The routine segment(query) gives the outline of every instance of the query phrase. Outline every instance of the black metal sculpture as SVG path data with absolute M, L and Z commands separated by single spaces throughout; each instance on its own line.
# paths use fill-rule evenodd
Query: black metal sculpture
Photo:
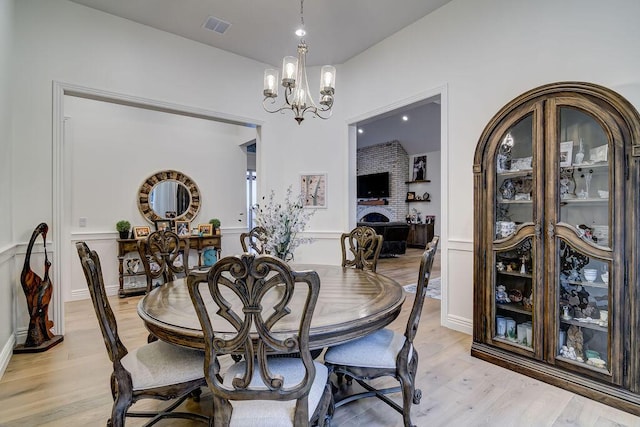
M 21 277 L 21 283 L 26 296 L 30 318 L 27 336 L 25 344 L 16 346 L 13 353 L 42 352 L 54 346 L 63 340 L 63 335 L 54 335 L 51 330 L 54 325 L 48 316 L 48 307 L 54 290 L 49 275 L 51 263 L 48 259 L 46 247 L 46 235 L 48 231 L 47 223 L 40 223 L 34 230 L 28 245 Z M 40 278 L 30 267 L 30 259 L 35 241 L 40 234 L 43 238 L 45 259 L 44 268 L 44 278 Z

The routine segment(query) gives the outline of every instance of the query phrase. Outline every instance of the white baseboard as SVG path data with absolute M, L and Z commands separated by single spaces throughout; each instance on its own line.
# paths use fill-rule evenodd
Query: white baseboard
M 471 319 L 464 318 L 459 316 L 451 315 L 447 315 L 442 321 L 442 326 L 470 335 L 473 333 L 473 323 Z
M 16 341 L 15 337 L 12 333 L 7 341 L 3 347 L 0 353 L 0 378 L 2 378 L 10 360 L 13 353 L 13 348 L 15 347 Z
M 90 294 L 88 289 L 82 289 L 78 290 L 73 290 L 71 294 L 71 301 L 84 300 L 90 299 Z M 119 285 L 113 285 L 109 286 L 105 286 L 105 289 L 108 296 L 113 296 L 118 295 L 119 289 Z

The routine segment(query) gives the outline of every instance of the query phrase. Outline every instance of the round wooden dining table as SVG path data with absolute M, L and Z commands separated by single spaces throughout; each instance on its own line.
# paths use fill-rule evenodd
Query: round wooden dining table
M 405 298 L 403 288 L 392 279 L 383 275 L 358 269 L 327 265 L 293 264 L 291 268 L 297 271 L 312 270 L 318 273 L 321 283 L 319 296 L 312 318 L 310 333 L 310 349 L 318 349 L 352 340 L 384 327 L 390 323 L 398 316 Z M 140 300 L 137 310 L 149 332 L 163 341 L 192 348 L 204 349 L 203 334 L 184 279 L 177 279 L 154 289 Z M 297 331 L 299 319 L 295 315 L 296 311 L 301 312 L 304 305 L 305 292 L 295 292 L 290 305 L 292 316 L 286 316 L 278 322 L 278 328 L 282 331 Z M 233 334 L 234 329 L 219 316 L 212 314 L 212 320 L 216 333 L 224 335 Z M 211 298 L 207 303 L 214 307 L 209 313 L 215 313 L 217 307 Z M 298 283 L 295 288 L 306 289 L 306 284 Z

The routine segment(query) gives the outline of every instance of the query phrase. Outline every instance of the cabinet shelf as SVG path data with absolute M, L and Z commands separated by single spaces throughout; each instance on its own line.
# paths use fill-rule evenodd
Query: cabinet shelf
M 527 169 L 525 170 L 520 170 L 510 171 L 498 172 L 497 175 L 498 177 L 503 178 L 521 177 L 526 176 L 532 176 L 532 169 Z
M 405 200 L 406 203 L 425 202 L 431 202 L 431 200 Z
M 599 325 L 594 323 L 585 322 L 581 322 L 577 320 L 573 319 L 569 320 L 560 318 L 560 323 L 564 324 L 573 325 L 579 327 L 593 330 L 603 332 L 608 332 L 608 327 Z
M 532 277 L 533 276 L 529 273 L 523 273 L 511 271 L 512 272 L 506 271 L 498 271 L 498 275 L 513 276 L 527 278 L 531 279 Z
M 493 339 L 494 341 L 507 344 L 512 346 L 532 352 L 533 351 L 532 347 L 504 338 L 499 338 L 501 337 L 494 336 Z
M 532 315 L 532 311 L 530 308 L 528 309 L 518 303 L 497 303 L 496 308 L 502 309 L 504 310 L 531 316 Z
M 533 200 L 513 200 L 505 199 L 501 199 L 496 201 L 500 204 L 532 204 Z
M 599 288 L 606 289 L 610 288 L 608 283 L 601 282 L 573 281 L 569 280 L 568 284 L 575 286 L 580 286 L 594 288 Z
M 582 362 L 575 360 L 567 358 L 561 356 L 557 356 L 557 359 L 570 364 L 581 367 L 582 368 L 587 368 L 603 374 L 609 375 L 609 371 L 607 369 L 603 368 L 599 368 L 595 366 L 587 364 L 586 362 Z
M 571 205 L 608 205 L 610 199 L 596 198 L 589 198 L 583 199 L 574 198 L 570 199 L 560 199 L 560 206 Z

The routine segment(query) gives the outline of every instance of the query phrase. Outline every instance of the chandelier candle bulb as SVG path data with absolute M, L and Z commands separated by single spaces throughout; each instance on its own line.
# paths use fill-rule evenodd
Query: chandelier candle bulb
M 330 95 L 334 93 L 335 85 L 335 78 L 336 70 L 334 66 L 328 65 L 324 65 L 321 70 L 321 78 L 320 91 L 321 95 Z
M 283 60 L 283 74 L 282 85 L 285 87 L 295 87 L 295 82 L 298 65 L 298 59 L 292 56 L 286 56 Z
M 277 97 L 278 93 L 277 85 L 278 77 L 278 71 L 273 69 L 266 69 L 264 76 L 264 89 L 263 93 L 265 97 Z

